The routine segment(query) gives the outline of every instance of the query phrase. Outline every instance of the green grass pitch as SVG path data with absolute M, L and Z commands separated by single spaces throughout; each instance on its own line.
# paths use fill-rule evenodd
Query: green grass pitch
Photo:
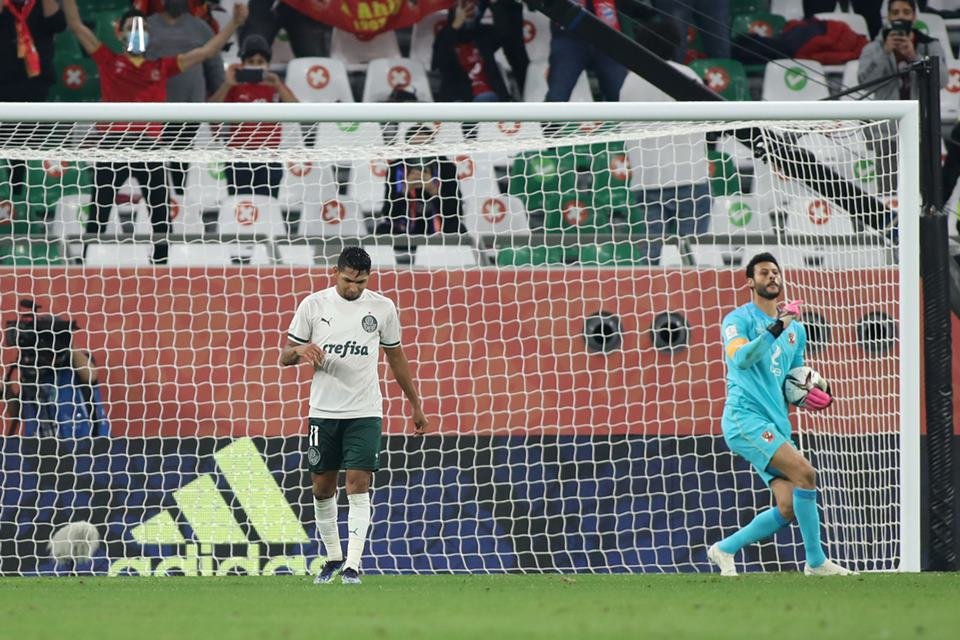
M 310 577 L 160 578 L 12 578 L 0 580 L 0 639 L 75 639 L 224 638 L 228 640 L 287 638 L 407 638 L 457 640 L 461 638 L 567 638 L 587 640 L 598 638 L 732 639 L 773 638 L 777 640 L 960 638 L 960 574 L 887 574 L 840 578 L 807 578 L 795 573 L 748 575 L 732 579 L 704 575 L 365 576 L 362 586 L 313 585 Z

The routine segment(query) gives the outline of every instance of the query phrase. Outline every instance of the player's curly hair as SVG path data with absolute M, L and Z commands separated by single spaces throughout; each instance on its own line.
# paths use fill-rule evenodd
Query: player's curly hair
M 761 253 L 754 255 L 748 263 L 746 267 L 746 277 L 751 280 L 754 276 L 754 269 L 757 264 L 764 262 L 770 262 L 774 264 L 779 268 L 779 264 L 774 256 L 768 252 L 761 252 Z
M 352 269 L 360 273 L 370 273 L 372 265 L 371 259 L 368 253 L 360 246 L 352 246 L 344 248 L 338 258 L 337 265 L 338 270 Z

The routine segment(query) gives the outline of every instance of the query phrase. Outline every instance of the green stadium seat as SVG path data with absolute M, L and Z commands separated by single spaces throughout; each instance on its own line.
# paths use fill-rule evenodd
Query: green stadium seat
M 44 161 L 32 160 L 27 162 L 27 192 L 26 199 L 30 217 L 46 218 L 49 210 L 65 195 L 74 195 L 87 192 L 92 189 L 92 175 L 88 169 L 80 167 L 78 163 L 63 162 L 50 160 Z
M 562 194 L 559 199 L 559 207 L 546 210 L 544 218 L 544 228 L 548 232 L 599 233 L 612 233 L 610 215 L 593 207 L 591 195 L 573 189 Z
M 607 242 L 598 244 L 585 244 L 580 247 L 579 256 L 579 264 L 587 266 L 634 266 L 647 264 L 645 253 L 638 244 L 627 242 Z
M 741 192 L 740 178 L 735 166 L 733 158 L 729 154 L 713 150 L 708 150 L 707 155 L 709 166 L 709 170 L 711 193 L 713 197 L 722 197 L 736 194 Z
M 730 16 L 737 16 L 742 14 L 764 12 L 769 11 L 770 5 L 769 0 L 730 0 Z
M 520 199 L 528 212 L 547 212 L 551 210 L 559 210 L 561 193 L 577 188 L 577 173 L 573 150 L 571 146 L 523 153 L 514 158 L 509 175 L 508 193 Z
M 500 249 L 497 254 L 497 265 L 502 267 L 523 266 L 559 265 L 567 262 L 568 251 L 566 247 L 555 245 L 548 246 L 538 245 L 536 246 L 510 247 Z
M 51 87 L 50 100 L 62 102 L 67 101 L 90 102 L 99 101 L 100 96 L 98 71 L 95 64 L 81 49 L 77 40 L 70 31 L 65 31 L 55 36 L 55 49 L 54 62 L 56 83 Z
M 36 266 L 59 265 L 64 263 L 59 242 L 50 242 L 22 237 L 14 238 L 0 238 L 0 266 Z
M 693 61 L 689 65 L 704 82 L 707 87 L 728 100 L 742 101 L 751 100 L 747 75 L 744 65 L 736 60 L 721 58 L 709 58 Z
M 731 23 L 731 39 L 738 36 L 751 34 L 770 38 L 778 35 L 782 32 L 786 22 L 785 18 L 781 15 L 763 12 L 751 12 L 734 16 Z

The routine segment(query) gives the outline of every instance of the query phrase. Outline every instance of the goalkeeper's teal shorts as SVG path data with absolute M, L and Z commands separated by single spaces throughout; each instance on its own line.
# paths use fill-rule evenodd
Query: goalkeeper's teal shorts
M 345 419 L 309 418 L 309 432 L 306 456 L 309 470 L 314 473 L 320 473 L 337 470 L 348 469 L 378 471 L 381 445 L 382 419 L 378 417 Z
M 747 460 L 767 485 L 776 477 L 784 478 L 783 474 L 770 466 L 770 462 L 777 449 L 783 444 L 792 444 L 789 433 L 785 434 L 772 422 L 763 421 L 756 416 L 734 410 L 725 410 L 721 424 L 724 438 L 731 451 Z

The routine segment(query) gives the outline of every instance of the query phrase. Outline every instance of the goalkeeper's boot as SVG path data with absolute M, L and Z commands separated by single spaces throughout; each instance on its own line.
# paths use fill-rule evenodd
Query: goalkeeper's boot
M 728 577 L 733 577 L 737 576 L 737 571 L 735 566 L 734 555 L 722 551 L 719 547 L 719 543 L 715 543 L 708 549 L 707 553 L 708 559 L 720 569 L 721 576 Z
M 841 576 L 858 575 L 857 572 L 847 569 L 828 559 L 818 567 L 812 567 L 808 564 L 805 565 L 804 572 L 805 576 L 830 576 L 837 575 Z
M 359 573 L 356 569 L 349 567 L 343 570 L 340 575 L 342 584 L 361 584 Z
M 320 572 L 316 577 L 313 584 L 327 584 L 331 583 L 344 564 L 344 560 L 329 560 L 325 562 Z

